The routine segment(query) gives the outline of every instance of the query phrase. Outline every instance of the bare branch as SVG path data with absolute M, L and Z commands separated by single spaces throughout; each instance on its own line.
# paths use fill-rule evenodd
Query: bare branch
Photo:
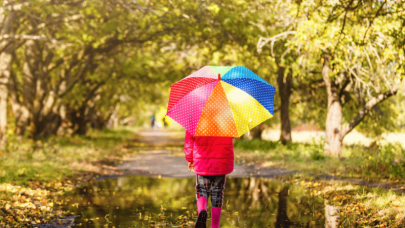
M 35 35 L 17 35 L 3 34 L 5 35 L 0 35 L 0 40 L 6 40 L 4 39 L 13 40 L 35 40 L 46 41 L 59 42 L 56 39 L 43 36 Z
M 291 48 L 287 48 L 281 56 L 280 59 L 283 59 L 286 54 L 291 50 Z
M 376 105 L 384 101 L 390 97 L 396 95 L 397 91 L 398 92 L 399 88 L 400 87 L 396 86 L 392 88 L 391 89 L 391 90 L 377 96 L 368 101 L 361 109 L 358 113 L 356 117 L 349 122 L 342 130 L 341 136 L 341 140 L 357 126 Z
M 351 81 L 351 77 L 347 78 L 343 83 L 341 83 L 340 93 L 339 91 L 339 97 L 343 97 L 342 96 L 344 92 L 344 91 L 348 85 L 349 85 Z
M 368 50 L 367 52 L 366 47 L 364 47 L 364 53 L 366 54 L 367 60 L 372 71 L 373 69 L 372 62 L 371 64 L 370 58 L 368 54 Z
M 260 53 L 263 47 L 269 42 L 271 42 L 271 54 L 274 58 L 273 48 L 275 40 L 276 41 L 280 38 L 281 38 L 288 35 L 295 34 L 296 34 L 296 31 L 287 31 L 282 33 L 281 33 L 274 36 L 270 38 L 266 38 L 260 37 L 258 42 L 257 45 L 257 49 L 258 53 Z

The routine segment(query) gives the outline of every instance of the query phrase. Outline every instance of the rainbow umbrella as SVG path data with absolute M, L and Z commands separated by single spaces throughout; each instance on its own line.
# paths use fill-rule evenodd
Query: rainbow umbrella
M 273 116 L 274 98 L 275 88 L 247 68 L 242 66 L 231 67 L 217 66 L 206 66 L 171 86 L 167 115 L 184 127 L 190 133 L 195 136 L 210 136 L 239 137 L 254 127 Z

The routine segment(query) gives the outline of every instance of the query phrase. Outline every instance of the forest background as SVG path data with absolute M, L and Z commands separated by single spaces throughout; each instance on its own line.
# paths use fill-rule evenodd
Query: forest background
M 141 3 L 120 0 L 106 1 L 75 0 L 69 1 L 42 1 L 4 0 L 0 12 L 1 33 L 0 54 L 0 148 L 7 147 L 7 138 L 20 137 L 36 140 L 56 135 L 85 134 L 91 128 L 100 129 L 125 124 L 143 125 L 149 118 L 167 104 L 170 85 L 206 65 L 244 65 L 277 87 L 278 95 L 275 99 L 276 118 L 258 126 L 249 137 L 260 138 L 263 130 L 269 126 L 280 126 L 280 141 L 284 144 L 291 140 L 291 127 L 309 125 L 325 132 L 325 153 L 340 156 L 343 138 L 354 129 L 368 136 L 375 137 L 385 132 L 399 132 L 405 130 L 404 75 L 404 31 L 405 15 L 402 1 L 354 1 L 242 1 L 145 1 Z

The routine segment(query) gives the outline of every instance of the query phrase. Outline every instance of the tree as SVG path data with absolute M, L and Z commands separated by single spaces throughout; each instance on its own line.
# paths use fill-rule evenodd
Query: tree
M 116 57 L 127 49 L 140 48 L 144 45 L 153 45 L 153 41 L 163 40 L 174 34 L 175 27 L 181 25 L 181 21 L 175 19 L 181 16 L 174 13 L 167 8 L 160 8 L 149 5 L 142 5 L 135 3 L 125 3 L 120 1 L 108 3 L 85 1 L 80 2 L 72 1 L 55 2 L 49 3 L 41 1 L 30 1 L 23 7 L 18 18 L 19 22 L 18 32 L 22 34 L 32 34 L 43 39 L 23 41 L 15 52 L 16 60 L 12 70 L 11 95 L 14 113 L 16 117 L 16 133 L 23 134 L 28 122 L 30 123 L 30 134 L 32 138 L 36 139 L 54 134 L 66 117 L 65 113 L 69 113 L 70 122 L 74 122 L 75 133 L 84 134 L 86 130 L 86 125 L 89 121 L 89 109 L 94 108 L 94 100 L 107 82 L 117 82 L 128 75 L 122 74 L 122 69 L 117 70 L 119 62 Z M 45 28 L 38 31 L 39 26 Z M 66 110 L 60 114 L 61 109 Z
M 293 79 L 302 78 L 302 74 L 308 73 L 296 66 L 300 64 L 297 61 L 301 58 L 302 54 L 301 48 L 299 47 L 288 46 L 288 40 L 296 34 L 297 27 L 304 18 L 299 16 L 302 14 L 301 3 L 293 1 L 273 1 L 271 6 L 266 10 L 267 14 L 272 16 L 272 25 L 267 27 L 265 30 L 267 33 L 273 35 L 268 38 L 260 37 L 260 38 L 257 44 L 257 49 L 260 54 L 265 46 L 270 46 L 270 53 L 273 58 L 276 68 L 277 81 L 280 103 L 280 111 L 281 127 L 280 140 L 283 144 L 292 141 L 291 132 L 290 109 L 290 101 L 294 90 Z M 301 88 L 294 88 L 299 90 Z
M 12 52 L 13 51 L 12 42 L 4 38 L 13 34 L 13 24 L 15 15 L 14 8 L 14 0 L 4 0 L 1 8 L 0 9 L 0 37 L 1 35 L 0 44 L 0 150 L 5 144 L 6 139 L 7 121 L 7 109 L 8 87 L 8 83 L 10 76 L 10 71 L 12 59 L 13 59 Z
M 394 40 L 389 35 L 389 29 L 385 26 L 388 22 L 395 28 L 395 22 L 390 19 L 375 17 L 371 23 L 366 19 L 369 12 L 363 14 L 347 12 L 343 12 L 342 18 L 330 21 L 329 19 L 339 7 L 334 3 L 323 2 L 317 4 L 305 1 L 304 5 L 309 8 L 313 7 L 310 13 L 304 16 L 309 19 L 301 22 L 296 35 L 295 46 L 303 46 L 309 50 L 306 57 L 320 60 L 322 75 L 326 87 L 328 98 L 328 104 L 326 122 L 326 138 L 325 149 L 327 154 L 340 156 L 344 137 L 358 125 L 376 105 L 396 94 L 399 89 L 398 84 L 400 84 L 403 77 L 400 69 L 403 64 L 403 54 L 393 47 Z M 348 119 L 343 127 L 344 105 L 355 101 L 356 97 L 359 101 L 356 107 L 357 115 Z M 369 8 L 373 4 L 375 11 L 373 15 L 377 14 L 384 6 L 386 2 L 379 3 L 367 3 Z M 354 2 L 350 1 L 346 8 L 356 8 Z M 354 17 L 351 26 L 347 26 L 349 17 Z M 350 112 L 354 109 L 352 105 Z

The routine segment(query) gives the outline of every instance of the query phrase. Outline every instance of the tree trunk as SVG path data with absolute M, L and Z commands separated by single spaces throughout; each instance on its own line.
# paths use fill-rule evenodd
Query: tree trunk
M 40 64 L 37 58 L 42 55 L 36 42 L 32 40 L 28 40 L 25 44 L 25 61 L 23 67 L 23 82 L 22 89 L 23 103 L 29 112 L 30 120 L 31 118 L 30 127 L 30 134 L 31 138 L 36 139 L 41 138 L 46 128 L 46 123 L 44 122 L 45 116 L 43 115 L 44 109 L 44 105 L 46 98 L 46 94 L 44 82 L 41 79 L 41 74 L 39 70 Z
M 54 135 L 56 135 L 59 128 L 61 126 L 62 120 L 61 116 L 58 114 L 53 112 L 48 116 L 50 116 L 44 125 L 45 125 L 42 135 L 44 137 L 48 137 Z
M 5 144 L 6 140 L 7 120 L 7 109 L 8 91 L 8 87 L 10 72 L 10 66 L 12 60 L 12 56 L 10 52 L 10 50 L 6 50 L 0 54 L 0 148 L 2 148 Z
M 20 137 L 24 135 L 29 124 L 29 113 L 28 109 L 24 105 L 22 101 L 21 103 L 18 97 L 18 91 L 16 83 L 16 79 L 14 74 L 11 74 L 10 80 L 9 83 L 9 92 L 11 100 L 13 112 L 15 119 L 15 134 Z
M 341 136 L 342 118 L 343 118 L 342 107 L 339 85 L 334 82 L 334 80 L 330 80 L 330 75 L 329 77 L 330 69 L 329 65 L 330 57 L 325 54 L 322 71 L 322 75 L 324 80 L 327 91 L 328 99 L 328 104 L 326 122 L 326 133 L 325 150 L 325 154 L 340 157 L 342 147 L 342 143 L 343 139 Z
M 118 126 L 119 122 L 119 116 L 118 112 L 119 108 L 119 105 L 116 105 L 113 111 L 106 124 L 106 126 L 108 129 L 112 129 Z
M 22 99 L 22 104 L 28 111 L 29 117 L 35 126 L 38 118 L 38 114 L 34 114 L 41 110 L 40 105 L 40 101 L 38 101 L 41 96 L 37 96 L 37 84 L 39 72 L 38 69 L 39 64 L 37 60 L 38 56 L 42 56 L 35 46 L 35 42 L 29 39 L 25 44 L 25 60 L 22 71 L 23 71 L 23 81 L 22 87 L 23 91 L 21 91 Z M 31 131 L 31 135 L 34 139 L 35 135 L 34 133 L 38 127 L 34 127 Z
M 23 106 L 29 111 L 30 127 L 30 135 L 34 140 L 56 134 L 57 130 L 61 124 L 61 116 L 57 113 L 61 101 L 57 96 L 56 92 L 52 90 L 47 81 L 49 76 L 46 72 L 42 71 L 41 68 L 43 63 L 40 58 L 45 54 L 44 48 L 39 42 L 32 40 L 28 40 L 25 44 L 25 60 L 23 68 L 23 84 L 21 93 L 23 97 Z
M 278 74 L 277 81 L 279 89 L 280 103 L 281 101 L 280 107 L 281 129 L 280 140 L 284 145 L 292 141 L 291 132 L 291 127 L 289 115 L 289 107 L 290 97 L 292 93 L 292 74 L 291 69 L 288 73 L 286 77 L 285 74 L 285 68 L 281 66 L 278 63 Z
M 8 90 L 8 86 L 10 75 L 12 56 L 13 51 L 10 43 L 7 39 L 0 42 L 0 49 L 3 50 L 0 54 L 0 148 L 4 147 L 6 141 L 7 119 L 7 110 Z M 0 10 L 0 35 L 9 35 L 13 32 L 12 29 L 12 25 L 14 18 L 15 12 L 11 9 L 8 13 L 4 8 L 13 4 L 13 0 L 3 0 L 3 6 Z
M 24 136 L 27 130 L 27 128 L 29 125 L 30 120 L 29 117 L 29 113 L 27 109 L 23 106 L 22 106 L 15 111 L 14 110 L 15 120 L 16 127 L 15 125 L 15 134 L 20 137 Z
M 89 122 L 88 115 L 89 108 L 85 105 L 83 104 L 82 106 L 77 109 L 73 109 L 69 107 L 67 107 L 67 116 L 66 118 L 72 123 L 71 128 L 73 130 L 73 134 L 84 135 L 86 134 L 87 130 L 87 123 Z
M 86 124 L 87 126 L 86 110 L 86 106 L 83 105 L 79 110 L 78 115 L 75 120 L 76 120 L 77 128 L 75 131 L 75 134 L 81 135 L 85 135 L 87 130 Z
M 95 106 L 94 106 L 90 108 L 89 107 L 88 115 L 87 115 L 89 120 L 88 121 L 90 122 L 91 128 L 99 130 L 101 130 L 106 126 L 106 122 L 107 122 L 104 117 L 100 112 L 96 110 Z

